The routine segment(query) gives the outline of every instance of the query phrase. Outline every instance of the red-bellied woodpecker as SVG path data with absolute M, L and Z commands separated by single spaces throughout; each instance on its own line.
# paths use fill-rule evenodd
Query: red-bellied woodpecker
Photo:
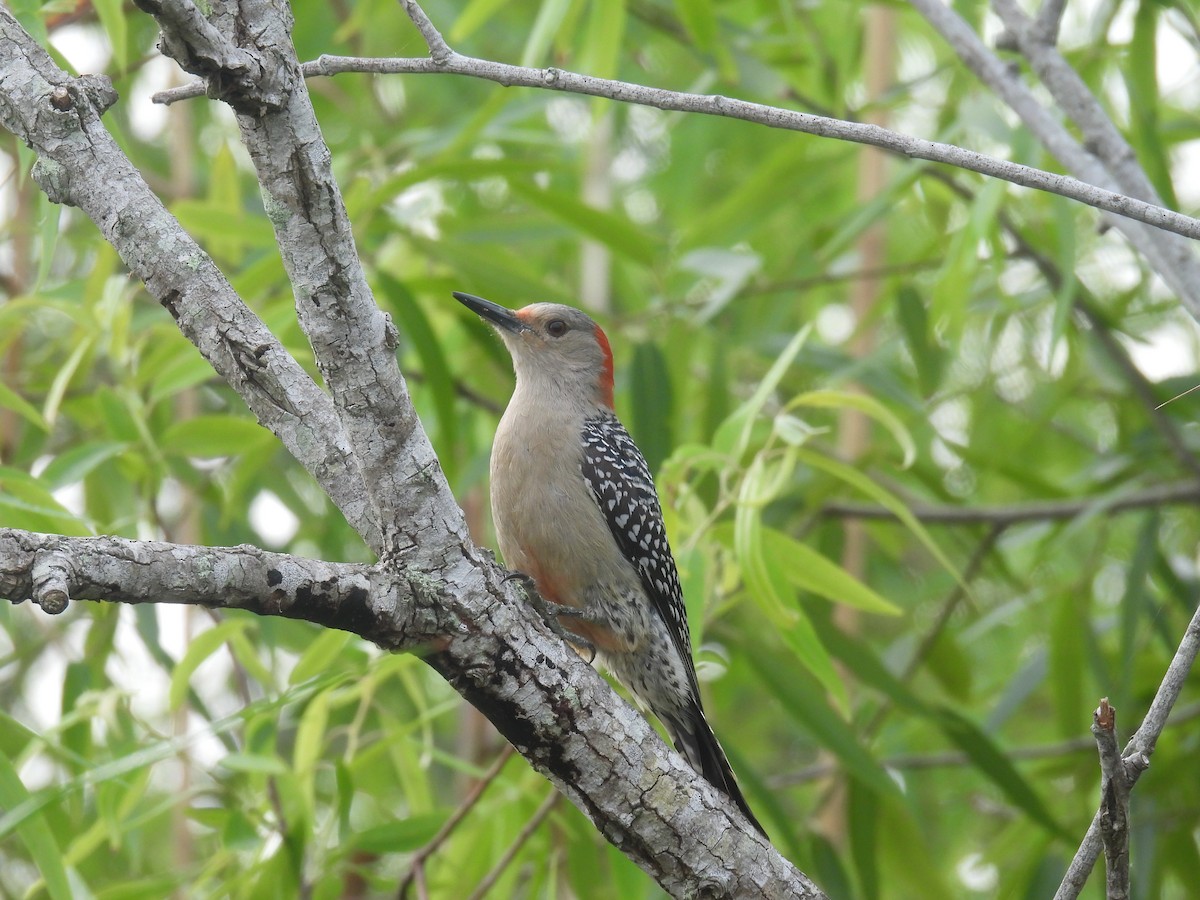
M 613 412 L 613 357 L 605 333 L 583 312 L 560 304 L 536 303 L 514 311 L 471 295 L 455 292 L 454 297 L 495 327 L 513 358 L 517 385 L 497 430 L 491 456 L 491 494 L 493 518 L 505 564 L 532 579 L 541 597 L 562 611 L 563 627 L 595 648 L 597 660 L 659 718 L 690 765 L 734 801 L 751 823 L 762 831 L 737 784 L 730 765 L 703 713 L 683 599 L 654 484 L 644 457 Z

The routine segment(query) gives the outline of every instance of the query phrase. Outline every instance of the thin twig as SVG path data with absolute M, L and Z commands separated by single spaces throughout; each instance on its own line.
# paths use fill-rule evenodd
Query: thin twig
M 552 791 L 546 798 L 530 820 L 522 829 L 513 843 L 494 866 L 480 882 L 475 891 L 470 895 L 469 900 L 480 900 L 485 897 L 522 847 L 560 801 L 562 795 L 556 791 Z
M 440 848 L 459 824 L 478 802 L 485 790 L 499 775 L 505 764 L 515 751 L 511 744 L 507 744 L 502 749 L 493 763 L 478 781 L 473 785 L 459 805 L 430 841 L 413 855 L 409 871 L 398 886 L 397 895 L 398 900 L 404 900 L 411 884 L 416 880 L 419 896 L 424 896 L 424 861 Z
M 1118 750 L 1116 734 L 1116 711 L 1104 697 L 1093 715 L 1092 733 L 1095 739 L 1102 771 L 1100 819 L 1100 827 L 1106 860 L 1106 900 L 1127 900 L 1129 888 L 1129 837 L 1128 806 L 1130 785 L 1125 766 Z
M 1200 650 L 1200 607 L 1198 607 L 1188 626 L 1172 661 L 1141 725 L 1124 749 L 1123 759 L 1129 778 L 1130 790 L 1149 764 L 1149 759 Z M 1054 900 L 1076 900 L 1084 886 L 1102 847 L 1100 819 L 1101 815 L 1098 810 L 1055 895 Z
M 1150 507 L 1180 504 L 1200 504 L 1200 481 L 1186 481 L 1177 483 L 1155 486 L 1121 495 L 1064 500 L 1055 500 L 998 506 L 961 507 L 920 504 L 911 504 L 908 511 L 923 523 L 953 525 L 980 524 L 1007 526 L 1030 522 L 1067 520 L 1092 511 L 1115 513 Z M 836 501 L 822 507 L 821 514 L 832 517 L 884 520 L 896 519 L 894 514 L 885 507 L 863 503 Z
M 1081 179 L 1104 190 L 1125 191 L 1127 187 L 1114 178 L 1102 162 L 1079 142 L 1063 124 L 1059 110 L 1049 111 L 1004 61 L 997 57 L 953 6 L 940 0 L 909 0 L 909 2 L 943 38 L 972 72 L 1016 113 L 1041 144 L 1069 170 Z M 1200 319 L 1200 267 L 1190 244 L 1166 240 L 1134 224 L 1117 219 L 1113 222 L 1175 292 L 1194 318 Z M 1072 106 L 1087 106 L 1087 101 L 1070 91 Z M 1063 79 L 1055 78 L 1055 91 Z
M 1092 325 L 1088 335 L 1094 338 L 1128 383 L 1135 397 L 1146 409 L 1149 422 L 1161 436 L 1181 466 L 1200 478 L 1200 459 L 1187 444 L 1172 418 L 1161 410 L 1163 403 L 1159 403 L 1156 388 L 1137 367 L 1100 312 L 1095 298 L 1077 279 L 1074 285 L 1074 308 Z M 1014 243 L 1016 256 L 1032 261 L 1055 294 L 1064 289 L 1065 277 L 1058 265 L 1026 238 L 1009 215 L 1001 210 L 997 215 L 998 222 Z M 935 169 L 926 169 L 921 175 L 935 179 L 968 202 L 973 202 L 976 195 L 949 174 Z
M 878 764 L 885 769 L 915 771 L 976 765 L 975 760 L 963 751 L 941 751 L 943 752 L 898 754 L 880 759 Z M 1054 743 L 1005 749 L 1005 757 L 1013 761 L 1032 761 L 1073 755 L 1096 750 L 1096 742 L 1092 736 L 1081 736 Z M 820 781 L 835 773 L 843 765 L 837 759 L 817 763 L 789 773 L 784 773 L 767 779 L 771 787 L 780 788 Z M 1200 717 L 1200 701 L 1176 709 L 1167 725 L 1168 729 Z
M 418 29 L 426 43 L 429 50 L 431 59 L 435 62 L 442 62 L 454 54 L 449 47 L 440 32 L 434 25 L 422 8 L 415 0 L 400 0 L 401 5 L 408 16 Z
M 456 74 L 492 81 L 507 86 L 520 86 L 593 96 L 666 110 L 731 118 L 775 128 L 879 147 L 898 156 L 947 164 L 1029 188 L 1056 194 L 1148 225 L 1200 240 L 1200 220 L 1069 177 L 998 159 L 949 144 L 920 139 L 874 125 L 844 121 L 721 96 L 679 92 L 579 74 L 556 68 L 542 69 L 505 64 L 452 53 L 442 61 L 428 58 L 368 58 L 325 55 L 300 66 L 305 77 L 328 76 L 345 73 L 394 74 Z M 204 95 L 204 85 L 195 84 L 156 93 L 153 102 L 166 104 Z

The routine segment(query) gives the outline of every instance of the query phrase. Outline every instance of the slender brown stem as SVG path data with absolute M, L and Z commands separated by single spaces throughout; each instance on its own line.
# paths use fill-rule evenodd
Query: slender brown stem
M 494 782 L 508 760 L 515 752 L 511 745 L 505 745 L 489 768 L 467 793 L 463 800 L 430 841 L 414 854 L 408 873 L 399 884 L 397 894 L 398 900 L 404 900 L 411 885 L 416 881 L 419 898 L 426 896 L 424 888 L 424 861 L 442 846 L 465 817 L 475 806 L 488 786 Z

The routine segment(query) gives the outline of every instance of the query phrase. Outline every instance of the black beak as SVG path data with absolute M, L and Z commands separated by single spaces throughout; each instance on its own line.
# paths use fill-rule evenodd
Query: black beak
M 473 295 L 455 291 L 452 296 L 465 306 L 487 321 L 512 333 L 517 333 L 525 330 L 529 327 L 516 316 L 514 312 L 495 303 Z

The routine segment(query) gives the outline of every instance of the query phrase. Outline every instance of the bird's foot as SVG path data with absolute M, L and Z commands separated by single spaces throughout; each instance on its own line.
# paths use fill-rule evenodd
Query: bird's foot
M 590 665 L 596 658 L 596 647 L 590 640 L 564 626 L 562 618 L 585 622 L 592 621 L 587 611 L 548 600 L 541 595 L 533 578 L 525 573 L 513 571 L 506 576 L 501 583 L 515 580 L 520 582 L 528 601 L 541 615 L 546 624 L 552 631 L 579 651 L 588 653 L 587 660 Z

